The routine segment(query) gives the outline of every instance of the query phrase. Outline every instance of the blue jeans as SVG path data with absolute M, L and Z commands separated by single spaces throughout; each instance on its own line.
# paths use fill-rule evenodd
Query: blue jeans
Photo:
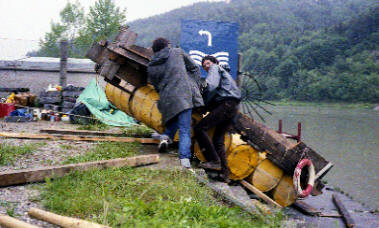
M 190 152 L 191 145 L 191 127 L 192 109 L 188 109 L 183 111 L 178 114 L 172 119 L 167 123 L 166 128 L 161 138 L 164 139 L 168 137 L 172 140 L 173 140 L 174 136 L 178 129 L 179 129 L 179 157 L 180 159 L 191 158 L 191 150 Z

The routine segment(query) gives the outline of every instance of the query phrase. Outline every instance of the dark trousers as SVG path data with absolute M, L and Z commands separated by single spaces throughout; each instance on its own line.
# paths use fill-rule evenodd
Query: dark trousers
M 195 127 L 194 131 L 195 133 L 195 137 L 201 149 L 206 160 L 219 163 L 221 162 L 222 171 L 225 175 L 229 175 L 229 171 L 227 163 L 224 141 L 225 141 L 225 134 L 228 129 L 231 125 L 234 117 L 238 111 L 238 101 L 233 99 L 225 99 L 215 104 L 208 115 L 201 120 L 199 122 Z M 216 126 L 212 140 L 210 138 L 207 131 Z

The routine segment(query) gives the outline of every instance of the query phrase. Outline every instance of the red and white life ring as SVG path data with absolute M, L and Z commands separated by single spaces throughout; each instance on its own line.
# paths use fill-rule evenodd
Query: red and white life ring
M 298 197 L 300 198 L 304 198 L 308 196 L 311 192 L 312 191 L 315 180 L 315 170 L 311 160 L 304 158 L 306 159 L 302 159 L 297 165 L 294 172 L 293 181 L 294 187 Z M 307 186 L 305 190 L 302 189 L 300 183 L 300 178 L 302 170 L 305 166 L 308 166 L 308 169 L 309 177 Z

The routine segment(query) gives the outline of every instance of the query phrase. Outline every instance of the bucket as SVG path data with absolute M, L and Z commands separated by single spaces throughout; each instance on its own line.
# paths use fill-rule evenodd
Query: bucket
M 0 103 L 0 118 L 2 118 L 6 116 L 9 116 L 10 113 L 15 110 L 15 103 Z

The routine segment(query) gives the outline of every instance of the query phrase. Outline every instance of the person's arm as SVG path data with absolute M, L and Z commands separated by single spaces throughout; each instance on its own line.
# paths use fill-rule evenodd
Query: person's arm
M 207 88 L 208 92 L 212 93 L 219 87 L 221 78 L 220 75 L 218 66 L 215 64 L 213 64 L 208 71 L 208 74 L 206 78 L 207 86 Z
M 195 81 L 199 88 L 200 88 L 201 85 L 200 80 L 200 69 L 199 67 L 193 60 L 189 55 L 182 50 L 182 54 L 186 69 L 189 73 L 189 76 Z

